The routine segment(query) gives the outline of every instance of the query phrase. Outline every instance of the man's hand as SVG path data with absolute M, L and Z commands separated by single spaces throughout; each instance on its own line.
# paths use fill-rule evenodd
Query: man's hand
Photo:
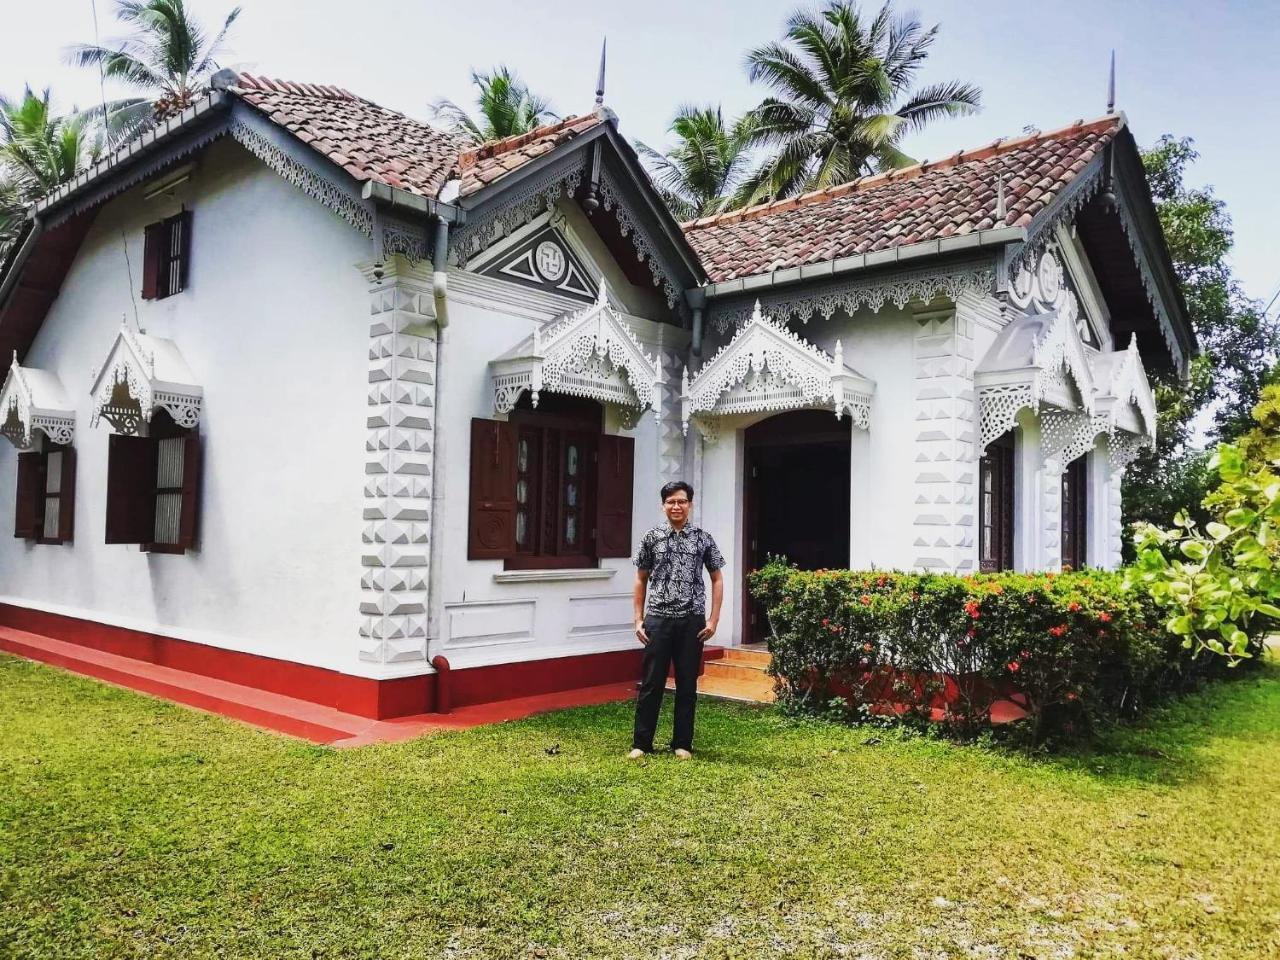
M 642 644 L 646 645 L 651 641 L 645 630 L 643 618 L 642 618 L 635 621 L 635 633 L 637 638 Z
M 701 641 L 705 641 L 714 635 L 718 626 L 718 620 L 712 619 L 707 621 L 703 629 L 698 633 L 697 638 Z

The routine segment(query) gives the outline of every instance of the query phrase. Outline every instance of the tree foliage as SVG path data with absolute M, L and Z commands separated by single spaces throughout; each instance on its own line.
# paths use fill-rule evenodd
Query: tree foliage
M 552 110 L 549 99 L 533 93 L 514 71 L 502 64 L 488 73 L 472 71 L 472 81 L 477 90 L 476 103 L 479 113 L 475 119 L 462 107 L 450 100 L 442 98 L 432 102 L 429 107 L 433 119 L 449 132 L 475 144 L 526 133 L 558 118 Z
M 1193 187 L 1187 184 L 1189 168 L 1198 156 L 1190 139 L 1164 135 L 1142 158 L 1168 248 L 1203 353 L 1191 362 L 1189 378 L 1184 383 L 1170 373 L 1156 378 L 1153 384 L 1158 412 L 1157 445 L 1137 459 L 1124 480 L 1125 525 L 1137 522 L 1166 526 L 1179 512 L 1201 523 L 1207 519 L 1202 504 L 1212 478 L 1207 467 L 1210 455 L 1195 448 L 1195 429 L 1207 426 L 1213 439 L 1228 442 L 1250 426 L 1249 415 L 1276 360 L 1277 328 L 1266 320 L 1259 304 L 1248 299 L 1232 275 L 1227 258 L 1233 242 L 1232 223 L 1223 201 L 1216 197 L 1211 187 Z
M 685 220 L 721 212 L 730 204 L 747 171 L 749 152 L 747 143 L 752 127 L 750 119 L 744 117 L 726 126 L 719 106 L 683 105 L 679 109 L 669 129 L 676 139 L 676 145 L 665 155 L 642 143 L 636 143 L 637 151 L 648 167 L 664 200 L 677 218 Z
M 744 205 L 844 183 L 872 170 L 903 167 L 916 162 L 899 149 L 903 136 L 941 118 L 973 114 L 981 105 L 981 91 L 976 85 L 958 81 L 936 83 L 913 90 L 915 80 L 939 31 L 937 25 L 926 29 L 914 15 L 895 16 L 890 2 L 868 19 L 851 0 L 830 0 L 819 10 L 799 9 L 788 18 L 785 39 L 750 50 L 746 59 L 750 80 L 762 82 L 774 92 L 750 113 L 749 145 L 771 151 L 769 158 L 745 180 L 736 200 Z
M 220 69 L 218 57 L 228 32 L 241 10 L 233 8 L 212 40 L 186 8 L 183 0 L 116 0 L 116 18 L 133 29 L 132 35 L 106 46 L 79 43 L 67 49 L 67 60 L 74 65 L 99 68 L 104 78 L 118 80 L 140 92 L 135 96 L 109 101 L 89 114 L 104 123 L 109 141 L 113 146 L 133 139 L 156 122 L 182 112 L 203 94 L 213 73 Z

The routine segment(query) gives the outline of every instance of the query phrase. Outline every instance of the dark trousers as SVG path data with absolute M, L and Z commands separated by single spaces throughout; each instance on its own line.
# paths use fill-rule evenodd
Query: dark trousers
M 697 695 L 696 686 L 703 646 L 697 635 L 706 626 L 703 614 L 691 614 L 681 617 L 662 617 L 647 615 L 644 619 L 644 629 L 649 638 L 642 659 L 642 678 L 637 700 L 633 740 L 633 749 L 652 751 L 656 728 L 670 664 L 674 663 L 676 687 L 672 749 L 692 750 L 693 732 Z

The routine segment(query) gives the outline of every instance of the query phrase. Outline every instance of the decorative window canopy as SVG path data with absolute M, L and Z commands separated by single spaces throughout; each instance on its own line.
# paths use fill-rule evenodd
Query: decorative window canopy
M 192 428 L 199 422 L 202 408 L 203 392 L 174 342 L 168 339 L 132 331 L 123 323 L 103 366 L 95 374 L 91 394 L 93 401 L 90 425 L 94 426 L 104 417 L 118 434 L 137 435 L 142 422 L 150 422 L 157 407 L 165 409 L 179 427 Z
M 606 285 L 602 280 L 596 302 L 583 310 L 569 314 L 544 329 L 538 329 L 510 350 L 490 362 L 496 414 L 509 414 L 525 391 L 529 391 L 535 408 L 543 390 L 591 399 L 621 407 L 628 426 L 633 426 L 642 412 L 654 405 L 663 376 L 659 362 L 644 351 L 629 324 L 609 305 Z
M 685 433 L 692 418 L 709 440 L 716 432 L 708 419 L 733 414 L 780 411 L 811 407 L 830 407 L 839 419 L 847 410 L 858 426 L 867 429 L 874 383 L 843 363 L 843 346 L 837 340 L 833 357 L 763 315 L 758 300 L 749 321 L 690 381 L 686 369 L 682 383 L 682 419 Z
M 1019 411 L 1027 407 L 1038 413 L 1042 404 L 1067 412 L 1092 416 L 1094 387 L 1086 352 L 1074 319 L 1070 314 L 1054 310 L 1049 312 L 1025 314 L 1006 325 L 975 370 L 974 379 L 978 397 L 981 428 L 980 447 L 983 452 L 990 443 L 1015 425 Z
M 0 432 L 18 448 L 24 450 L 32 448 L 35 440 L 34 431 L 38 429 L 43 431 L 51 442 L 62 445 L 72 444 L 74 436 L 75 415 L 59 379 L 55 374 L 34 368 L 24 368 L 19 365 L 15 350 L 10 368 L 0 392 Z

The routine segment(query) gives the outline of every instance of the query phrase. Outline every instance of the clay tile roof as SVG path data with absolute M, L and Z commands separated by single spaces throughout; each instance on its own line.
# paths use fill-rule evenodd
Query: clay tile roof
M 770 271 L 888 249 L 921 240 L 961 235 L 1000 226 L 1024 226 L 1032 221 L 1116 134 L 1124 121 L 1119 115 L 1113 115 L 1044 133 L 1037 131 L 958 153 L 944 159 L 871 176 L 798 197 L 696 220 L 684 225 L 685 234 L 714 283 Z M 996 180 L 1003 177 L 1006 213 L 1003 223 L 995 223 Z
M 374 180 L 417 194 L 435 198 L 446 181 L 456 175 L 458 156 L 466 145 L 457 138 L 393 110 L 389 110 L 334 86 L 282 81 L 242 74 L 229 90 L 359 180 Z
M 468 196 L 496 181 L 504 175 L 523 166 L 540 156 L 598 126 L 603 120 L 597 115 L 571 116 L 528 133 L 486 143 L 464 150 L 459 158 L 458 164 L 461 175 L 460 196 Z

